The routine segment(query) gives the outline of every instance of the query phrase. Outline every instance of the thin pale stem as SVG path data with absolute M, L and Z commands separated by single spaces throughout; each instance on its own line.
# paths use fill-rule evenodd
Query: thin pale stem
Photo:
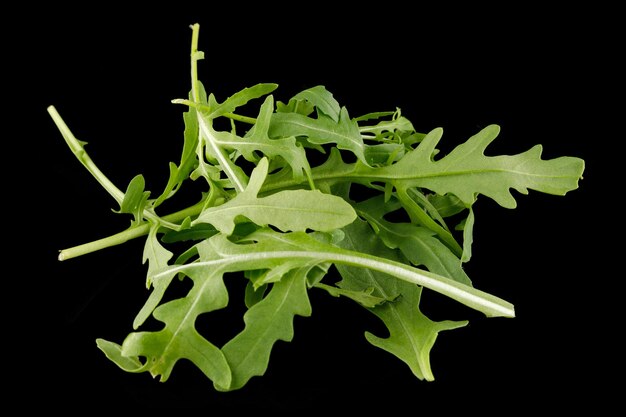
M 120 206 L 124 198 L 124 193 L 113 184 L 102 172 L 95 164 L 84 149 L 85 142 L 81 142 L 75 137 L 58 112 L 54 106 L 49 106 L 47 109 L 49 113 L 72 152 L 81 163 L 94 177 L 113 198 L 114 198 Z
M 234 120 L 253 125 L 256 124 L 257 119 L 252 117 L 240 115 L 235 113 L 224 113 L 223 116 L 231 119 Z
M 58 259 L 61 261 L 71 259 L 113 246 L 119 245 L 128 241 L 148 234 L 151 226 L 151 223 L 143 223 L 125 230 L 116 234 L 87 243 L 64 249 L 59 252 Z M 177 223 L 181 222 L 188 217 L 194 217 L 201 212 L 204 202 L 203 200 L 194 205 L 169 215 L 163 216 L 162 220 L 173 223 Z
M 124 199 L 125 193 L 115 186 L 97 166 L 90 157 L 84 148 L 85 142 L 79 141 L 73 134 L 54 106 L 49 106 L 48 111 L 72 152 L 81 163 L 114 199 L 121 206 Z M 161 222 L 158 215 L 150 210 L 144 210 L 143 216 L 155 222 Z M 173 227 L 174 225 L 166 223 L 168 226 Z
M 199 140 L 197 152 L 199 160 L 204 159 L 202 142 L 204 142 L 211 148 L 219 163 L 219 164 L 237 192 L 242 192 L 245 188 L 245 184 L 238 174 L 231 161 L 223 150 L 215 141 L 212 137 L 209 127 L 199 111 L 196 112 L 200 131 L 200 138 L 204 137 L 205 141 Z M 192 26 L 191 65 L 192 98 L 196 103 L 200 103 L 200 93 L 198 87 L 199 83 L 198 78 L 198 61 L 204 58 L 203 52 L 198 50 L 198 42 L 200 25 L 196 23 Z
M 199 97 L 200 97 L 197 85 L 198 76 L 197 65 L 198 60 L 203 59 L 204 55 L 201 51 L 198 51 L 199 31 L 199 25 L 197 23 L 191 26 L 192 31 L 191 54 L 191 77 L 192 83 L 191 87 L 193 100 L 198 103 L 200 102 Z

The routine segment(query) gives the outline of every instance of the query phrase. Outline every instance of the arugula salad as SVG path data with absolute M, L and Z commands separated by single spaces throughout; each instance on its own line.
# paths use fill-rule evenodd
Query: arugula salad
M 184 129 L 181 156 L 169 165 L 169 179 L 161 192 L 148 191 L 143 175 L 136 175 L 122 190 L 112 183 L 86 152 L 85 142 L 77 139 L 54 106 L 47 109 L 74 156 L 116 201 L 115 212 L 133 218 L 129 227 L 104 238 L 61 250 L 58 259 L 64 261 L 140 238 L 145 239 L 141 261 L 146 265 L 147 300 L 130 323 L 132 329 L 123 341 L 95 340 L 104 355 L 126 372 L 146 372 L 166 382 L 181 359 L 190 360 L 220 392 L 243 388 L 251 378 L 265 374 L 275 342 L 294 338 L 294 318 L 313 314 L 308 291 L 320 291 L 358 305 L 381 320 L 389 335 L 376 335 L 364 328 L 366 341 L 403 361 L 418 380 L 435 380 L 429 357 L 439 333 L 467 326 L 468 320 L 431 320 L 420 308 L 421 298 L 434 291 L 488 317 L 514 318 L 516 310 L 510 302 L 484 291 L 468 275 L 463 266 L 472 259 L 474 205 L 478 198 L 489 198 L 504 208 L 516 208 L 515 192 L 527 195 L 529 190 L 561 196 L 577 188 L 585 167 L 583 159 L 567 156 L 543 160 L 541 144 L 515 155 L 486 156 L 485 151 L 500 133 L 499 125 L 486 126 L 443 156 L 439 149 L 443 128 L 417 133 L 408 117 L 396 109 L 353 115 L 322 85 L 313 86 L 285 99 L 276 98 L 277 83 L 258 83 L 226 97 L 215 97 L 198 78 L 198 66 L 205 56 L 199 48 L 199 24 L 192 25 L 189 94 L 171 101 L 183 111 Z M 232 297 L 243 297 L 246 307 L 243 329 L 224 345 L 214 344 L 209 329 L 196 327 L 198 315 L 224 309 Z M 195 203 L 176 212 L 163 212 L 162 206 L 191 182 L 203 185 Z M 227 281 L 237 276 L 247 281 L 243 294 L 229 294 Z M 183 297 L 167 300 L 167 288 L 185 284 L 191 289 Z M 145 330 L 148 319 L 161 323 L 161 330 Z

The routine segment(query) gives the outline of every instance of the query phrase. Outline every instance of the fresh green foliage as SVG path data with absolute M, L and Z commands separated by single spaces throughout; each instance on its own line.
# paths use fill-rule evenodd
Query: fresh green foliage
M 104 354 L 126 372 L 147 372 L 165 382 L 181 359 L 189 360 L 210 379 L 219 392 L 241 389 L 252 378 L 266 373 L 274 343 L 294 338 L 294 316 L 309 317 L 313 311 L 308 291 L 320 291 L 355 302 L 379 318 L 390 333 L 386 339 L 365 331 L 365 340 L 404 361 L 418 379 L 434 380 L 429 357 L 439 332 L 465 326 L 468 320 L 431 321 L 420 309 L 420 301 L 429 288 L 489 317 L 515 317 L 513 304 L 475 288 L 462 265 L 471 259 L 475 218 L 473 206 L 479 196 L 490 198 L 504 208 L 517 207 L 513 190 L 526 195 L 530 189 L 559 196 L 577 188 L 584 169 L 584 161 L 573 156 L 542 160 L 540 144 L 518 155 L 486 156 L 485 151 L 501 131 L 497 125 L 489 125 L 442 157 L 437 148 L 443 134 L 441 127 L 425 133 L 416 132 L 411 122 L 396 109 L 352 117 L 321 84 L 305 90 L 283 102 L 273 99 L 277 84 L 256 84 L 220 101 L 206 90 L 197 78 L 197 64 L 205 56 L 197 49 L 199 25 L 192 25 L 191 88 L 188 98 L 172 100 L 183 107 L 184 141 L 179 163 L 169 162 L 170 175 L 164 190 L 154 199 L 141 174 L 134 177 L 123 193 L 101 172 L 52 106 L 48 110 L 73 153 L 119 204 L 118 214 L 133 215 L 129 228 L 111 236 L 61 251 L 59 260 L 69 259 L 145 235 L 143 262 L 147 264 L 146 284 L 151 293 L 132 323 L 133 331 L 119 343 L 98 339 L 97 344 Z M 197 329 L 198 316 L 226 308 L 230 300 L 228 280 L 246 279 L 244 327 L 224 345 L 213 344 L 210 328 Z M 207 186 L 195 205 L 164 216 L 156 210 L 188 182 L 201 180 Z M 169 287 L 181 285 L 181 280 L 192 284 L 186 296 L 169 300 L 165 295 Z M 149 319 L 160 324 L 159 330 L 141 330 Z M 255 101 L 263 99 L 257 111 L 249 110 Z

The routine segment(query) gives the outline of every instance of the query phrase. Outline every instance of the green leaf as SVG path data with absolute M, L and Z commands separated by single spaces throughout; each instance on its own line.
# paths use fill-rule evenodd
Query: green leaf
M 383 321 L 389 330 L 390 336 L 386 338 L 381 338 L 369 332 L 365 334 L 366 339 L 372 344 L 391 353 L 405 362 L 417 378 L 432 381 L 434 377 L 430 363 L 430 352 L 440 331 L 459 328 L 467 325 L 469 321 L 453 321 L 449 320 L 434 322 L 420 312 L 419 306 L 422 288 L 408 283 L 396 280 L 388 280 L 381 284 L 388 291 L 402 294 L 395 301 L 386 303 L 376 307 L 371 311 Z
M 136 372 L 149 371 L 153 377 L 160 376 L 160 381 L 167 381 L 176 363 L 182 359 L 189 359 L 210 379 L 220 386 L 229 386 L 231 381 L 230 369 L 225 357 L 219 349 L 198 333 L 195 327 L 196 318 L 201 314 L 225 307 L 228 303 L 228 294 L 223 281 L 223 271 L 218 268 L 196 268 L 184 272 L 193 280 L 193 286 L 186 297 L 173 300 L 159 306 L 153 312 L 154 318 L 164 323 L 165 327 L 159 331 L 131 332 L 122 343 L 120 355 L 133 361 L 146 357 L 143 367 Z M 160 280 L 171 281 L 174 275 L 166 272 L 154 276 L 155 288 L 164 288 Z
M 491 198 L 505 208 L 516 208 L 516 202 L 510 190 L 514 189 L 523 194 L 528 194 L 528 188 L 550 194 L 560 195 L 577 188 L 585 164 L 580 158 L 562 157 L 549 160 L 541 160 L 542 145 L 537 145 L 525 152 L 517 155 L 488 156 L 484 154 L 486 147 L 496 138 L 500 131 L 499 125 L 491 125 L 486 127 L 463 144 L 459 145 L 446 156 L 438 160 L 432 160 L 433 152 L 443 133 L 441 128 L 434 129 L 424 139 L 415 151 L 407 153 L 400 161 L 392 166 L 380 168 L 378 175 L 394 178 L 395 185 L 405 187 L 425 187 L 439 194 L 453 193 L 467 205 L 473 204 L 476 194 L 482 194 Z
M 203 211 L 192 224 L 205 223 L 210 223 L 223 233 L 230 235 L 233 231 L 238 217 L 242 216 L 261 226 L 272 225 L 283 231 L 306 231 L 307 229 L 323 231 L 329 231 L 345 226 L 356 218 L 356 214 L 350 205 L 339 197 L 314 190 L 286 190 L 264 197 L 256 197 L 267 175 L 268 165 L 267 158 L 263 158 L 253 172 L 247 188 L 231 200 L 219 206 L 211 207 Z
M 436 238 L 434 232 L 424 227 L 405 222 L 397 223 L 388 221 L 383 218 L 388 212 L 382 196 L 377 196 L 360 203 L 356 206 L 360 215 L 365 217 L 385 244 L 392 249 L 399 249 L 412 264 L 417 266 L 423 265 L 430 271 L 443 276 L 451 278 L 467 285 L 471 285 L 471 281 L 463 269 L 460 259 L 440 240 Z
M 302 114 L 306 116 L 310 115 L 315 110 L 315 106 L 309 102 L 305 100 L 300 100 L 291 98 L 287 104 L 280 101 L 281 100 L 276 101 L 276 112 L 279 112 L 292 113 L 290 112 Z
M 271 350 L 276 341 L 281 340 L 289 342 L 294 336 L 293 319 L 295 315 L 310 316 L 311 308 L 308 297 L 306 285 L 307 274 L 310 267 L 291 270 L 278 281 L 273 283 L 267 295 L 261 300 L 255 303 L 244 315 L 245 328 L 221 348 L 226 358 L 232 371 L 232 380 L 230 386 L 222 386 L 215 384 L 216 389 L 223 391 L 239 389 L 245 385 L 251 377 L 264 374 L 268 366 Z
M 427 318 L 418 308 L 422 291 L 421 287 L 411 283 L 395 279 L 387 274 L 372 270 L 364 271 L 352 266 L 338 265 L 337 267 L 343 279 L 338 283 L 339 287 L 356 291 L 374 288 L 374 294 L 392 301 L 388 301 L 368 309 L 385 323 L 391 335 L 387 338 L 380 338 L 366 331 L 365 337 L 372 344 L 393 354 L 405 362 L 419 379 L 434 380 L 430 362 L 430 352 L 439 332 L 465 326 L 468 321 L 445 321 L 435 322 Z M 392 259 L 398 259 L 396 254 L 386 247 L 375 236 L 366 222 L 357 221 L 343 229 L 347 236 L 339 245 L 354 252 L 383 255 Z
M 295 95 L 292 99 L 301 100 L 305 100 L 313 105 L 323 114 L 331 118 L 334 121 L 338 123 L 341 109 L 340 106 L 333 96 L 324 86 L 319 85 L 314 87 L 306 89 Z
M 470 206 L 468 215 L 465 220 L 463 226 L 463 252 L 460 260 L 464 263 L 468 262 L 471 258 L 472 254 L 473 234 L 475 220 L 474 211 Z
M 461 212 L 467 208 L 465 204 L 456 196 L 453 194 L 447 194 L 443 195 L 435 194 L 428 194 L 427 197 L 428 201 L 433 207 L 435 212 L 439 214 L 440 217 L 444 218 L 452 216 Z
M 278 85 L 274 83 L 259 83 L 251 87 L 247 87 L 237 92 L 230 96 L 222 103 L 218 103 L 215 99 L 213 95 L 209 95 L 209 100 L 208 109 L 202 106 L 200 107 L 202 115 L 208 120 L 213 119 L 235 111 L 237 108 L 242 106 L 254 99 L 262 97 L 270 93 L 276 89 Z
M 383 120 L 374 125 L 368 126 L 364 126 L 360 127 L 360 133 L 372 133 L 378 136 L 386 136 L 385 133 L 388 132 L 395 133 L 396 131 L 411 132 L 415 131 L 413 126 L 411 122 L 406 118 L 402 116 L 399 116 L 398 112 L 396 112 L 391 120 Z
M 274 113 L 271 122 L 269 132 L 270 137 L 275 138 L 298 136 L 305 136 L 310 143 L 319 145 L 326 144 L 335 144 L 337 148 L 350 151 L 355 154 L 357 158 L 365 164 L 367 164 L 367 160 L 365 157 L 365 145 L 361 136 L 357 123 L 349 118 L 347 109 L 344 106 L 340 111 L 338 120 L 336 121 L 325 115 L 321 114 L 317 118 L 313 118 L 296 113 Z
M 248 309 L 263 299 L 269 285 L 263 285 L 259 288 L 255 288 L 253 283 L 256 277 L 261 276 L 262 271 L 254 270 L 252 271 L 247 271 L 246 276 L 249 280 L 247 284 L 245 289 L 244 302 Z
M 191 227 L 183 228 L 179 231 L 173 230 L 167 230 L 163 235 L 161 239 L 162 242 L 167 243 L 202 240 L 210 237 L 219 232 L 211 225 L 206 223 L 201 223 Z
M 163 247 L 160 243 L 157 236 L 157 232 L 159 228 L 159 224 L 154 224 L 151 228 L 144 246 L 143 259 L 144 264 L 148 261 L 147 284 L 148 289 L 151 283 L 151 277 L 154 273 L 168 266 L 168 262 L 172 258 L 173 253 Z
M 190 175 L 198 165 L 197 153 L 196 152 L 199 140 L 199 134 L 198 117 L 195 108 L 190 107 L 188 111 L 183 113 L 184 129 L 183 138 L 184 138 L 182 154 L 178 166 L 171 161 L 169 165 L 169 170 L 170 174 L 165 188 L 161 195 L 154 201 L 154 207 L 158 206 L 164 201 L 172 196 L 184 181 L 188 179 Z M 206 98 L 206 93 L 202 87 L 201 95 Z
M 410 198 L 421 207 L 423 207 L 423 209 L 434 222 L 439 223 L 439 225 L 447 231 L 449 231 L 448 227 L 444 219 L 445 216 L 442 215 L 439 210 L 425 194 L 421 190 L 416 188 L 412 188 L 407 190 L 407 195 Z M 461 205 L 461 211 L 466 207 L 462 204 L 458 198 L 454 197 Z M 418 221 L 418 223 L 424 224 L 422 223 Z
M 365 157 L 369 165 L 374 166 L 390 165 L 403 157 L 405 153 L 405 147 L 403 144 L 391 143 L 385 143 L 381 144 L 368 146 L 365 149 Z
M 127 357 L 122 355 L 121 350 L 121 346 L 117 344 L 98 337 L 96 340 L 97 347 L 104 352 L 107 357 L 122 369 L 128 372 L 140 372 L 144 365 L 137 357 Z
M 143 211 L 146 206 L 150 192 L 148 191 L 144 191 L 145 185 L 145 181 L 143 175 L 139 174 L 134 177 L 130 182 L 124 194 L 124 197 L 121 203 L 119 212 L 122 213 L 132 214 L 134 217 L 136 222 L 140 222 L 143 218 Z

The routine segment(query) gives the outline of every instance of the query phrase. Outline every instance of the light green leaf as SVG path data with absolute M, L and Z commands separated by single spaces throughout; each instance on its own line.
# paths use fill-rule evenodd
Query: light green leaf
M 445 321 L 435 322 L 429 319 L 420 311 L 419 306 L 422 290 L 420 286 L 404 281 L 395 279 L 387 274 L 372 270 L 364 271 L 352 266 L 338 265 L 337 267 L 343 279 L 337 284 L 341 287 L 356 291 L 374 287 L 374 294 L 392 300 L 368 309 L 385 323 L 391 335 L 387 338 L 380 338 L 366 331 L 365 337 L 372 344 L 393 354 L 405 362 L 419 379 L 434 380 L 430 362 L 430 351 L 439 332 L 464 326 L 467 321 Z M 352 251 L 386 256 L 392 259 L 398 259 L 396 254 L 386 247 L 375 236 L 366 222 L 357 221 L 343 229 L 347 236 L 339 245 Z
M 337 148 L 350 151 L 355 154 L 357 158 L 365 164 L 367 164 L 367 160 L 365 157 L 365 145 L 361 136 L 357 123 L 349 118 L 347 109 L 344 107 L 340 110 L 338 122 L 325 115 L 319 115 L 318 118 L 313 118 L 296 113 L 274 113 L 271 122 L 269 132 L 270 137 L 275 138 L 298 136 L 305 136 L 310 143 L 319 145 L 326 144 L 336 144 Z
M 468 262 L 471 258 L 472 254 L 473 234 L 475 219 L 473 208 L 469 206 L 469 211 L 468 215 L 465 220 L 463 227 L 463 252 L 460 260 L 464 263 Z
M 372 133 L 378 136 L 383 136 L 387 132 L 403 131 L 404 132 L 415 132 L 414 128 L 411 122 L 406 118 L 402 116 L 397 115 L 397 111 L 391 120 L 383 120 L 374 125 L 366 126 L 360 126 L 360 133 Z
M 163 247 L 158 240 L 157 233 L 159 229 L 159 224 L 157 223 L 152 225 L 144 246 L 143 257 L 143 263 L 148 262 L 147 283 L 147 287 L 150 288 L 151 276 L 157 271 L 168 266 L 168 262 L 172 258 L 173 253 Z
M 264 197 L 256 197 L 267 175 L 268 165 L 267 159 L 263 158 L 254 170 L 247 188 L 231 200 L 221 205 L 205 209 L 192 224 L 209 223 L 225 234 L 230 235 L 233 231 L 238 217 L 242 216 L 261 226 L 272 225 L 283 231 L 306 231 L 307 229 L 323 231 L 329 231 L 345 226 L 356 218 L 356 214 L 350 205 L 339 197 L 314 190 L 286 190 Z
M 251 100 L 267 95 L 276 89 L 278 85 L 274 83 L 259 83 L 251 87 L 247 87 L 235 93 L 227 98 L 224 102 L 220 103 L 216 101 L 214 96 L 210 93 L 208 100 L 208 109 L 202 106 L 200 107 L 202 115 L 208 120 L 213 119 L 235 111 L 237 108 L 246 104 Z
M 287 104 L 280 101 L 276 101 L 276 112 L 297 113 L 307 116 L 311 114 L 315 110 L 315 106 L 309 102 L 305 100 L 300 100 L 291 98 Z
M 537 145 L 525 152 L 517 155 L 485 156 L 485 148 L 499 135 L 500 129 L 498 125 L 489 125 L 441 159 L 433 160 L 432 156 L 436 146 L 442 136 L 443 130 L 439 127 L 429 133 L 414 152 L 410 152 L 393 166 L 380 168 L 380 173 L 396 179 L 396 184 L 405 187 L 422 187 L 427 188 L 439 194 L 453 193 L 467 205 L 473 204 L 476 194 L 482 194 L 491 198 L 503 207 L 510 208 L 516 207 L 516 202 L 510 190 L 514 189 L 523 194 L 528 194 L 528 188 L 550 194 L 562 195 L 576 188 L 585 165 L 580 158 L 562 157 L 549 160 L 541 160 L 542 145 Z
M 189 227 L 181 228 L 181 230 L 167 230 L 163 235 L 161 239 L 162 242 L 167 243 L 202 240 L 210 237 L 219 232 L 211 224 L 203 223 Z
M 264 298 L 253 305 L 244 315 L 245 329 L 224 345 L 222 349 L 232 371 L 232 380 L 230 386 L 222 386 L 215 384 L 216 389 L 224 391 L 235 390 L 244 386 L 250 378 L 264 374 L 268 366 L 271 351 L 275 342 L 280 340 L 290 342 L 294 336 L 293 319 L 295 315 L 310 316 L 311 310 L 306 287 L 306 279 L 309 268 L 293 269 L 278 281 L 273 283 L 270 290 Z
M 320 85 L 304 90 L 293 96 L 293 99 L 300 100 L 305 100 L 314 105 L 320 112 L 329 117 L 335 122 L 339 122 L 340 113 L 341 109 L 339 104 L 333 96 L 324 86 Z
M 445 215 L 444 217 L 439 211 L 439 210 L 432 202 L 421 190 L 416 188 L 412 188 L 407 190 L 407 196 L 417 203 L 428 215 L 434 221 L 447 231 L 449 231 L 448 227 L 444 219 Z M 460 200 L 454 196 L 454 198 L 460 203 Z M 461 209 L 466 207 L 462 205 Z
M 386 338 L 381 338 L 369 332 L 365 334 L 366 339 L 372 344 L 391 353 L 405 362 L 417 378 L 432 381 L 434 377 L 430 363 L 430 352 L 435 342 L 439 332 L 458 328 L 467 325 L 468 321 L 452 321 L 448 320 L 435 322 L 431 320 L 422 313 L 419 308 L 420 297 L 422 293 L 422 288 L 402 281 L 394 280 L 387 280 L 382 285 L 389 291 L 401 294 L 395 301 L 382 304 L 372 309 L 373 313 L 383 320 L 389 331 L 390 336 Z
M 145 365 L 136 372 L 149 371 L 153 377 L 160 376 L 160 381 L 167 381 L 176 363 L 181 359 L 187 359 L 194 363 L 207 377 L 219 385 L 229 386 L 231 381 L 230 369 L 224 356 L 218 348 L 198 333 L 195 327 L 196 318 L 201 314 L 225 307 L 228 303 L 228 294 L 222 278 L 223 272 L 218 268 L 195 268 L 185 272 L 193 281 L 193 286 L 187 296 L 170 301 L 157 307 L 153 313 L 154 318 L 164 323 L 165 327 L 159 331 L 150 332 L 146 331 L 130 333 L 123 342 L 120 355 L 133 361 L 145 357 Z M 175 276 L 166 271 L 154 276 L 155 288 L 164 288 L 160 280 L 170 281 Z
M 146 206 L 150 192 L 148 191 L 144 191 L 145 187 L 145 180 L 143 175 L 139 174 L 132 179 L 127 187 L 124 197 L 120 205 L 119 213 L 125 213 L 134 215 L 135 222 L 140 222 L 143 218 L 143 211 Z
M 393 143 L 382 143 L 382 144 L 367 146 L 365 149 L 365 157 L 369 165 L 374 166 L 390 165 L 403 157 L 405 153 L 405 147 L 403 144 Z
M 379 111 L 377 112 L 371 112 L 354 118 L 354 120 L 360 123 L 363 122 L 378 119 L 380 119 L 384 117 L 392 116 L 398 111 Z
M 457 197 L 453 194 L 447 194 L 443 195 L 435 194 L 430 194 L 426 196 L 429 202 L 432 206 L 434 208 L 434 212 L 438 213 L 441 218 L 449 217 L 459 213 L 468 207 Z
M 148 269 L 146 281 L 146 286 L 148 289 L 153 285 L 152 277 L 156 272 L 167 268 L 169 260 L 173 257 L 173 253 L 163 247 L 159 242 L 157 236 L 157 232 L 159 228 L 159 224 L 154 224 L 151 228 L 144 246 L 143 262 L 148 262 Z M 171 280 L 172 279 L 162 279 L 155 283 L 154 287 L 147 301 L 136 316 L 133 322 L 133 329 L 137 329 L 150 315 L 160 302 Z
M 263 271 L 254 270 L 252 271 L 246 271 L 245 277 L 249 279 L 245 289 L 244 302 L 248 309 L 263 299 L 268 288 L 270 284 L 264 285 L 258 288 L 255 288 L 253 283 L 256 277 L 261 277 L 260 273 Z
M 163 192 L 154 202 L 154 207 L 158 206 L 167 199 L 173 196 L 184 181 L 188 179 L 198 164 L 198 160 L 196 151 L 199 139 L 199 135 L 198 116 L 194 107 L 189 107 L 188 111 L 183 113 L 184 128 L 183 137 L 183 148 L 179 165 L 170 161 L 169 168 L 170 176 Z M 206 92 L 199 82 L 200 96 L 203 101 L 206 101 Z M 191 91 L 189 95 L 191 99 Z
M 127 357 L 122 355 L 121 350 L 121 346 L 117 344 L 98 337 L 96 340 L 97 347 L 104 352 L 107 357 L 122 369 L 128 372 L 140 372 L 144 365 L 137 357 Z

